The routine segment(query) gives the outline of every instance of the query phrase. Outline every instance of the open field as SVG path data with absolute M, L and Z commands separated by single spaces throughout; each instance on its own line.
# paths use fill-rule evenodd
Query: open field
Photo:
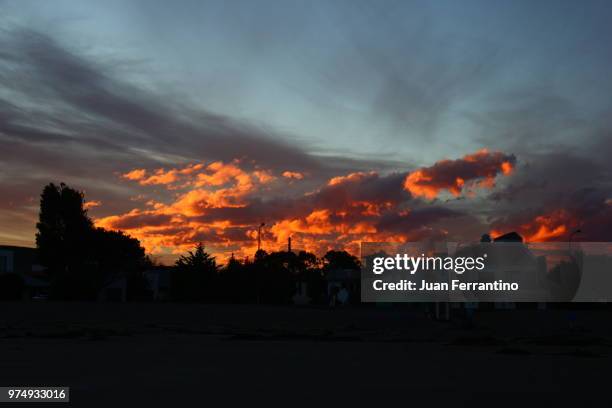
M 572 331 L 565 311 L 512 311 L 482 312 L 476 315 L 474 328 L 467 329 L 456 323 L 430 321 L 420 312 L 390 308 L 321 309 L 235 305 L 58 303 L 0 303 L 0 385 L 62 385 L 71 387 L 71 399 L 76 406 L 109 406 L 115 403 L 140 403 L 146 406 L 172 406 L 173 401 L 229 401 L 278 400 L 293 404 L 337 400 L 378 403 L 391 400 L 443 402 L 457 406 L 471 406 L 479 402 L 500 406 L 554 401 L 600 407 L 610 380 L 607 373 L 612 353 L 612 315 L 607 311 L 578 312 Z M 496 393 L 507 394 L 499 399 Z

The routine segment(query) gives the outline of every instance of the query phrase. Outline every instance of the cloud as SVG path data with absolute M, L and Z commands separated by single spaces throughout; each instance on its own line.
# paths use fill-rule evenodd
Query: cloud
M 413 195 L 430 199 L 436 199 L 441 191 L 446 190 L 454 196 L 459 196 L 464 189 L 470 192 L 477 188 L 491 188 L 495 186 L 495 178 L 499 175 L 509 175 L 513 170 L 516 160 L 515 156 L 497 152 L 489 152 L 486 148 L 475 153 L 467 155 L 460 159 L 439 161 L 432 166 L 418 169 L 407 175 L 403 187 Z
M 342 248 L 358 253 L 360 241 L 394 241 L 437 240 L 460 241 L 479 239 L 480 234 L 490 230 L 494 236 L 516 230 L 529 241 L 566 241 L 570 233 L 580 228 L 585 232 L 580 240 L 608 240 L 612 217 L 611 195 L 606 170 L 575 155 L 528 156 L 519 163 L 513 155 L 482 150 L 459 159 L 442 161 L 413 171 L 382 174 L 375 172 L 354 172 L 332 177 L 312 191 L 302 192 L 291 184 L 291 179 L 276 176 L 274 171 L 238 161 L 205 163 L 180 182 L 182 187 L 171 203 L 148 203 L 149 209 L 117 216 L 115 226 L 132 227 L 128 232 L 136 234 L 148 247 L 179 252 L 195 243 L 194 238 L 205 239 L 218 254 L 246 256 L 254 252 L 257 227 L 262 221 L 266 223 L 263 233 L 264 248 L 271 250 L 284 248 L 288 237 L 292 236 L 294 247 L 321 253 L 327 250 Z M 484 197 L 465 194 L 464 200 L 431 203 L 430 198 L 406 190 L 405 183 L 417 171 L 430 177 L 425 186 L 436 190 L 436 198 L 442 190 L 458 189 L 462 194 L 476 188 L 486 188 L 492 192 Z M 501 176 L 508 176 L 508 182 L 498 189 L 492 181 Z M 169 216 L 159 224 L 146 218 L 158 214 Z M 254 174 L 263 170 L 271 178 L 265 183 Z M 467 181 L 459 186 L 448 182 L 463 177 Z M 187 167 L 172 169 L 180 174 Z
M 152 176 L 162 178 L 164 183 L 148 185 L 161 185 L 176 192 L 169 202 L 149 201 L 144 208 L 137 208 L 125 213 L 96 219 L 96 224 L 103 227 L 123 229 L 140 239 L 149 251 L 178 254 L 199 240 L 205 240 L 208 246 L 222 258 L 230 253 L 240 256 L 252 254 L 258 224 L 265 222 L 263 235 L 264 249 L 279 249 L 284 247 L 288 238 L 292 236 L 294 248 L 310 250 L 320 254 L 328 249 L 345 249 L 358 253 L 361 241 L 388 241 L 401 242 L 423 239 L 446 239 L 451 232 L 455 237 L 462 226 L 480 225 L 460 210 L 431 205 L 411 195 L 403 186 L 407 173 L 391 173 L 382 175 L 375 172 L 355 172 L 332 177 L 314 190 L 303 192 L 293 184 L 293 178 L 278 177 L 274 170 L 238 160 L 228 162 L 196 163 L 167 170 L 137 171 L 131 181 L 142 184 Z M 455 228 L 445 228 L 443 223 L 452 219 Z M 478 153 L 465 159 L 484 158 L 483 153 Z
M 136 85 L 124 74 L 132 68 L 129 61 L 111 61 L 71 47 L 42 32 L 23 28 L 9 28 L 2 26 L 0 30 L 0 142 L 3 151 L 0 160 L 5 199 L 11 201 L 19 199 L 22 210 L 20 217 L 11 217 L 10 230 L 22 231 L 18 242 L 32 241 L 36 210 L 25 198 L 36 197 L 47 182 L 63 182 L 86 191 L 91 199 L 106 204 L 92 209 L 94 214 L 103 215 L 129 211 L 131 197 L 152 192 L 147 187 L 172 185 L 176 189 L 189 170 L 184 164 L 205 161 L 231 163 L 236 157 L 245 162 L 256 162 L 278 174 L 290 167 L 296 179 L 298 174 L 310 174 L 314 183 L 338 171 L 350 171 L 385 164 L 380 162 L 328 158 L 323 160 L 309 153 L 307 148 L 294 141 L 294 135 L 279 134 L 266 126 L 264 122 L 253 123 L 206 111 L 175 95 L 170 96 L 158 91 L 154 84 Z M 251 174 L 259 183 L 272 183 L 269 173 L 262 171 Z M 173 192 L 165 188 L 155 193 L 159 200 L 168 200 Z M 127 181 L 137 181 L 137 184 L 117 183 L 117 171 Z M 6 236 L 6 240 L 17 242 L 14 238 Z M 181 173 L 172 170 L 181 167 Z M 28 194 L 19 194 L 24 188 Z
M 122 177 L 129 180 L 140 181 L 144 179 L 146 175 L 146 170 L 144 169 L 134 169 L 122 175 Z
M 582 232 L 572 239 L 587 241 L 609 241 L 612 236 L 612 208 L 607 201 L 612 195 L 612 186 L 609 164 L 595 159 L 596 155 L 592 154 L 586 155 L 579 151 L 569 152 L 560 151 L 552 153 L 524 155 L 513 176 L 507 184 L 490 195 L 495 211 L 491 213 L 490 220 L 491 227 L 495 234 L 513 231 L 520 232 L 528 241 L 567 241 L 570 234 L 579 228 Z
M 517 217 L 508 223 L 498 223 L 495 228 L 500 228 L 491 230 L 491 236 L 496 237 L 503 234 L 503 230 L 510 228 L 520 234 L 526 242 L 562 241 L 566 241 L 571 231 L 576 229 L 578 222 L 575 216 L 566 210 L 560 209 L 548 213 L 534 216 L 532 219 L 524 219 L 517 223 Z
M 298 180 L 302 180 L 304 178 L 304 174 L 300 173 L 301 172 L 288 171 L 284 171 L 282 174 L 282 176 L 286 178 Z
M 89 209 L 97 207 L 98 207 L 103 204 L 102 203 L 101 201 L 92 200 L 90 201 L 85 201 L 83 206 L 85 209 Z
M 54 109 L 71 110 L 78 115 L 76 119 L 88 119 L 106 130 L 104 135 L 78 136 L 88 141 L 101 140 L 120 142 L 122 149 L 139 147 L 151 151 L 162 151 L 186 157 L 198 156 L 226 160 L 244 156 L 271 165 L 280 165 L 315 169 L 320 163 L 298 147 L 283 142 L 270 131 L 259 125 L 251 125 L 223 116 L 204 111 L 197 111 L 177 101 L 169 101 L 165 98 L 115 78 L 113 70 L 102 63 L 97 63 L 63 47 L 50 37 L 35 31 L 23 29 L 4 33 L 0 41 L 3 51 L 0 56 L 3 84 L 23 96 L 35 89 L 37 98 L 42 98 Z M 57 123 L 68 127 L 75 123 L 65 123 Z M 19 74 L 14 73 L 15 68 L 19 69 Z

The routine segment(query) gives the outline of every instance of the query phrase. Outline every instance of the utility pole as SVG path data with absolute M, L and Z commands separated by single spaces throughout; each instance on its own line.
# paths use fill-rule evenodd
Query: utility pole
M 287 252 L 290 252 L 288 253 L 292 252 L 291 247 L 291 238 L 289 235 L 288 240 L 288 247 Z
M 257 235 L 258 242 L 257 248 L 258 252 L 261 248 L 261 230 L 264 225 L 265 227 L 265 223 L 263 221 L 258 227 L 258 237 Z
M 260 288 L 260 276 L 259 278 L 260 271 L 256 269 L 255 273 L 256 273 L 255 277 L 256 281 L 256 298 L 257 304 L 260 304 L 261 299 Z M 258 227 L 257 243 L 258 253 L 261 249 L 261 230 L 265 225 L 264 221 L 263 223 L 262 221 Z M 257 252 L 256 254 L 255 259 L 256 262 L 258 260 L 257 256 Z

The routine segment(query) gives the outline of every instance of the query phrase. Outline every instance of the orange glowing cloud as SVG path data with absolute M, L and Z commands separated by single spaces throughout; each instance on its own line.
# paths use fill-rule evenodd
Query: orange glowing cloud
M 502 173 L 505 175 L 510 175 L 512 172 L 514 168 L 513 164 L 511 162 L 507 161 L 503 162 L 502 161 L 501 167 Z
M 330 222 L 330 214 L 329 210 L 324 209 L 311 212 L 305 219 L 297 219 L 283 220 L 275 223 L 270 229 L 270 230 L 280 243 L 286 241 L 288 237 L 295 233 L 303 233 L 315 235 L 328 234 L 334 231 L 334 227 Z
M 122 175 L 122 178 L 133 181 L 137 181 L 141 185 L 171 185 L 179 180 L 196 172 L 203 168 L 203 164 L 190 164 L 183 168 L 179 169 L 171 169 L 167 170 L 162 168 L 156 169 L 149 176 L 145 169 L 135 169 Z
M 473 188 L 488 189 L 495 187 L 495 179 L 499 174 L 506 175 L 511 174 L 516 160 L 514 156 L 498 152 L 489 152 L 486 148 L 471 154 L 467 155 L 460 159 L 454 160 L 444 160 L 437 162 L 432 166 L 418 169 L 408 174 L 404 181 L 404 189 L 413 195 L 431 200 L 437 198 L 441 191 L 447 191 L 456 198 L 467 188 L 468 194 L 473 196 Z
M 134 181 L 138 181 L 144 179 L 146 175 L 146 170 L 144 169 L 135 169 L 131 171 L 122 175 L 123 178 Z
M 143 169 L 136 169 L 123 175 L 122 178 L 137 182 L 141 185 L 164 185 L 168 190 L 178 191 L 170 204 L 152 200 L 146 202 L 147 209 L 133 209 L 127 213 L 100 218 L 95 221 L 97 226 L 112 229 L 120 229 L 139 239 L 144 247 L 150 252 L 176 253 L 200 240 L 213 243 L 218 246 L 229 246 L 247 239 L 247 227 L 222 219 L 202 221 L 194 219 L 203 216 L 212 209 L 226 210 L 246 207 L 250 200 L 250 195 L 256 193 L 259 188 L 271 183 L 276 179 L 271 171 L 263 169 L 247 170 L 240 167 L 240 162 L 236 160 L 229 163 L 219 161 L 208 164 L 191 164 L 181 168 L 167 169 L 157 169 L 150 172 Z
M 299 172 L 288 171 L 284 171 L 282 174 L 283 177 L 290 179 L 301 180 L 304 178 L 304 174 L 303 174 Z
M 88 201 L 84 202 L 84 206 L 83 204 L 84 209 L 90 209 L 95 207 L 99 207 L 102 203 L 101 201 L 91 200 L 92 201 Z
M 240 168 L 237 161 L 230 163 L 226 163 L 219 161 L 211 163 L 207 166 L 205 171 L 198 173 L 194 184 L 196 187 L 219 186 L 232 182 L 236 182 L 237 185 L 244 186 L 252 186 L 252 178 L 260 179 L 262 172 L 260 171 L 256 171 L 250 174 Z
M 141 198 L 138 206 L 129 211 L 96 219 L 96 225 L 110 229 L 120 229 L 140 240 L 149 253 L 171 257 L 186 250 L 201 241 L 221 260 L 233 254 L 238 257 L 253 256 L 256 246 L 259 224 L 265 222 L 261 237 L 263 248 L 269 251 L 286 249 L 288 237 L 292 238 L 293 249 L 310 251 L 320 255 L 331 249 L 345 249 L 357 254 L 362 241 L 401 242 L 446 234 L 435 224 L 445 218 L 455 216 L 455 212 L 437 208 L 428 209 L 409 208 L 411 196 L 402 187 L 407 175 L 403 173 L 379 174 L 375 172 L 355 172 L 330 178 L 314 191 L 301 190 L 296 182 L 294 190 L 288 190 L 286 181 L 277 183 L 278 177 L 270 170 L 261 168 L 254 164 L 235 160 L 228 162 L 199 163 L 168 169 L 135 169 L 120 176 L 143 186 L 163 186 L 168 193 L 159 193 L 155 200 Z M 436 166 L 411 173 L 415 185 L 431 197 L 435 197 L 441 187 L 428 185 L 439 176 Z M 453 178 L 456 190 L 446 186 L 449 191 L 459 194 L 467 183 L 486 180 L 462 171 Z M 281 179 L 300 180 L 305 176 L 301 173 L 285 171 L 280 174 Z M 480 166 L 483 158 L 478 155 L 466 156 L 471 166 Z M 496 171 L 501 172 L 501 163 L 514 161 L 509 156 L 497 164 Z M 413 174 L 421 175 L 428 183 L 418 182 Z
M 363 172 L 354 172 L 356 173 L 351 173 L 345 176 L 339 176 L 331 178 L 328 182 L 328 186 L 333 186 L 349 182 L 358 182 L 366 178 L 376 174 L 375 172 L 371 172 L 367 173 Z
M 559 209 L 545 214 L 536 216 L 532 219 L 517 225 L 504 225 L 503 231 L 516 231 L 523 237 L 526 242 L 562 241 L 569 238 L 569 234 L 572 230 L 576 229 L 579 223 L 577 218 L 570 211 Z M 498 226 L 490 232 L 492 237 L 496 237 L 502 235 L 502 231 Z
M 257 170 L 253 172 L 253 174 L 261 184 L 266 184 L 270 183 L 276 179 L 276 177 L 274 177 L 270 171 L 262 170 Z
M 139 239 L 144 247 L 151 253 L 177 254 L 202 239 L 222 259 L 232 253 L 236 256 L 245 256 L 254 254 L 258 223 L 261 219 L 254 210 L 252 192 L 272 180 L 259 170 L 250 172 L 241 168 L 238 162 L 225 163 L 214 162 L 191 173 L 189 180 L 183 180 L 184 191 L 175 194 L 170 204 L 151 200 L 146 202 L 147 209 L 135 209 L 120 215 L 113 215 L 96 220 L 96 225 L 110 229 L 120 229 Z M 298 195 L 281 213 L 279 217 L 267 220 L 262 239 L 266 250 L 283 249 L 288 238 L 292 236 L 294 248 L 302 249 L 321 254 L 330 249 L 345 249 L 358 253 L 360 242 L 366 240 L 398 240 L 407 238 L 406 234 L 387 234 L 378 230 L 376 224 L 382 215 L 395 209 L 396 201 L 384 201 L 376 189 L 367 193 L 371 197 L 360 197 L 364 192 L 360 185 L 380 182 L 379 176 L 374 173 L 356 173 L 338 177 L 318 191 Z M 320 208 L 302 212 L 312 205 Z M 181 169 L 176 169 L 171 174 L 181 174 Z M 246 218 L 235 214 L 247 214 Z M 268 211 L 275 208 L 271 203 Z M 402 188 L 398 181 L 396 189 Z M 141 179 L 147 179 L 146 173 Z
M 526 241 L 531 242 L 541 242 L 554 240 L 566 237 L 570 229 L 574 227 L 577 223 L 568 211 L 562 210 L 558 210 L 549 214 L 537 216 L 532 222 L 525 224 L 520 227 L 520 231 L 523 232 Z

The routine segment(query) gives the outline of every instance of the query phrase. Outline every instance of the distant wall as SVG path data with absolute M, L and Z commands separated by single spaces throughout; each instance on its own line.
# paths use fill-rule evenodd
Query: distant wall
M 36 261 L 36 249 L 33 248 L 10 246 L 0 246 L 0 273 L 16 273 L 22 275 L 26 275 L 32 273 L 32 268 Z

